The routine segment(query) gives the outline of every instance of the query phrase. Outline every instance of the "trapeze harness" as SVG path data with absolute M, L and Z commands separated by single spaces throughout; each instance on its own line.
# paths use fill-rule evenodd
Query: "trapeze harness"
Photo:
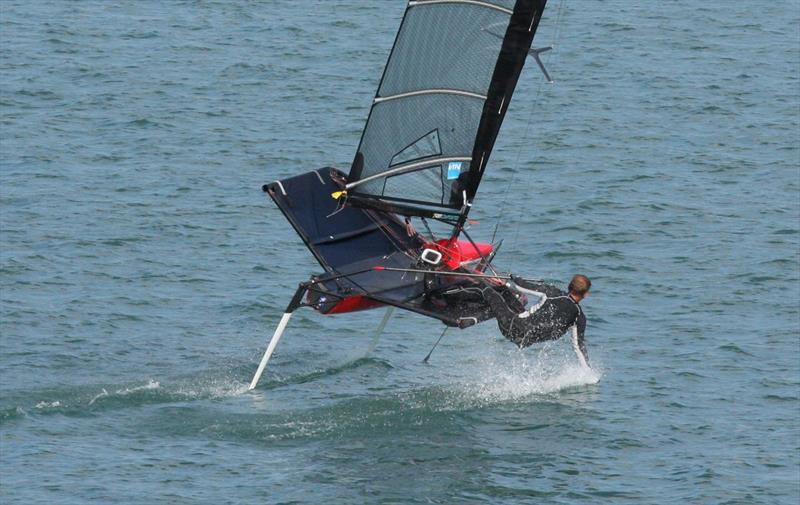
M 558 288 L 544 283 L 515 279 L 513 285 L 507 285 L 509 289 L 514 289 L 537 297 L 540 301 L 520 314 L 510 309 L 501 295 L 492 289 L 484 289 L 484 296 L 491 307 L 503 335 L 521 348 L 528 347 L 534 343 L 555 340 L 561 337 L 567 330 L 571 329 L 572 345 L 582 365 L 588 367 L 588 355 L 584 337 L 586 325 L 586 318 L 579 304 Z

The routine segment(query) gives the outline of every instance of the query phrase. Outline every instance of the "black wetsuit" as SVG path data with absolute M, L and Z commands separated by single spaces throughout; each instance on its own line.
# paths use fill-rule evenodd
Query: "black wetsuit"
M 524 289 L 542 293 L 546 296 L 546 300 L 533 312 L 526 311 L 521 313 L 511 310 L 499 293 L 492 289 L 484 289 L 484 297 L 491 307 L 503 335 L 522 349 L 534 343 L 559 339 L 573 324 L 577 330 L 576 352 L 580 352 L 588 365 L 588 356 L 584 337 L 586 325 L 586 318 L 578 303 L 568 296 L 566 292 L 548 284 L 514 278 L 514 284 Z

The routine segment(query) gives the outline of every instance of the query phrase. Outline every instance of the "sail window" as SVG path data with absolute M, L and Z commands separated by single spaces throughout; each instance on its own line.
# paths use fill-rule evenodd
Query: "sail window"
M 445 188 L 443 184 L 443 175 L 442 165 L 435 165 L 401 175 L 387 177 L 385 180 L 383 195 L 398 198 L 396 197 L 439 204 L 444 203 Z
M 439 139 L 438 129 L 434 129 L 401 151 L 394 155 L 389 166 L 394 166 L 403 163 L 427 157 L 441 154 L 441 145 Z

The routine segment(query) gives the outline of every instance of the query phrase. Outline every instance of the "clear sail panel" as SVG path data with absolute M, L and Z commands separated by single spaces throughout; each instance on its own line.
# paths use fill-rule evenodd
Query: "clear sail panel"
M 469 163 L 489 86 L 510 16 L 503 2 L 424 2 L 411 2 L 401 27 L 361 141 L 359 152 L 363 155 L 363 166 L 356 192 L 365 195 L 412 200 L 450 207 L 459 207 L 463 203 L 457 181 L 461 171 L 469 170 Z
M 364 169 L 361 179 L 366 181 L 357 187 L 358 193 L 394 198 L 417 200 L 448 206 L 458 177 L 450 168 L 449 177 L 423 178 L 415 176 L 415 172 L 427 170 L 431 167 L 458 161 L 463 170 L 467 170 L 484 101 L 469 97 L 443 94 L 429 94 L 375 104 L 368 126 L 364 133 L 361 152 L 364 157 Z M 392 184 L 386 183 L 386 177 L 392 177 Z M 451 206 L 461 206 L 460 200 Z

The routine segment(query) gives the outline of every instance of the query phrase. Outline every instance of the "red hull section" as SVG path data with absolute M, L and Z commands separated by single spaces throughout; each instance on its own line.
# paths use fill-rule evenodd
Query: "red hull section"
M 383 304 L 360 295 L 356 295 L 354 296 L 346 297 L 339 302 L 329 311 L 324 314 L 329 315 L 366 310 L 376 308 L 382 306 Z
M 446 269 L 451 271 L 461 267 L 463 263 L 478 260 L 489 255 L 493 249 L 492 243 L 477 243 L 473 245 L 469 240 L 460 240 L 452 241 L 444 239 L 431 243 L 425 244 L 426 247 L 442 252 L 442 262 Z M 330 315 L 367 310 L 376 308 L 385 305 L 361 295 L 355 295 L 344 298 L 323 314 Z
M 442 260 L 447 267 L 452 270 L 459 268 L 463 263 L 473 261 L 487 256 L 491 253 L 493 248 L 492 244 L 486 243 L 476 243 L 474 246 L 469 240 L 457 240 L 453 241 L 445 239 L 441 239 L 432 244 L 425 244 L 430 248 L 434 249 L 442 253 L 443 257 Z

